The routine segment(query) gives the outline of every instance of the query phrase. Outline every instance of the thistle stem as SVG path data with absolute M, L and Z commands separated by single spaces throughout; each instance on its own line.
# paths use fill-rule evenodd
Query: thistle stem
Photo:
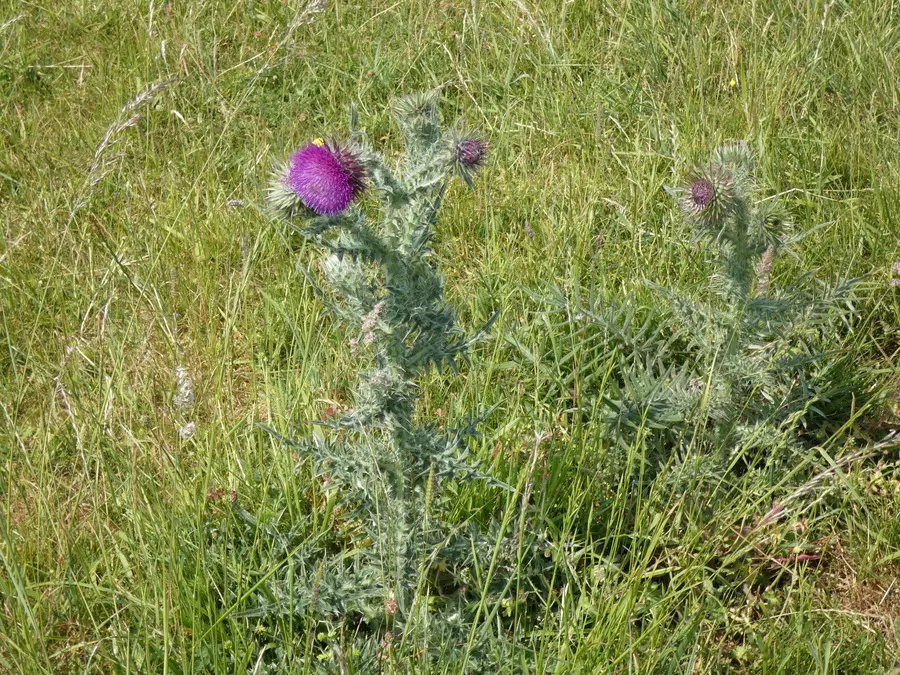
M 742 198 L 735 203 L 733 215 L 733 228 L 732 249 L 727 259 L 727 270 L 736 301 L 743 303 L 749 296 L 752 279 L 752 257 L 749 245 L 749 211 L 746 199 Z

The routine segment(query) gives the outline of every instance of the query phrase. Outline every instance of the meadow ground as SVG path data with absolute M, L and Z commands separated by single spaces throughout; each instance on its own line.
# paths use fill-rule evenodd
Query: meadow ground
M 891 267 L 900 257 L 900 8 L 892 0 L 718 2 L 473 0 L 292 2 L 270 0 L 29 3 L 5 0 L 0 12 L 0 673 L 257 672 L 276 651 L 285 663 L 332 665 L 341 635 L 294 636 L 289 619 L 267 624 L 240 614 L 255 584 L 285 561 L 270 558 L 263 569 L 215 568 L 208 553 L 232 496 L 261 523 L 303 521 L 313 534 L 334 524 L 318 513 L 310 470 L 255 426 L 259 421 L 287 431 L 340 405 L 355 372 L 339 329 L 333 327 L 300 270 L 316 254 L 259 211 L 271 164 L 307 139 L 345 128 L 351 100 L 372 137 L 389 149 L 398 147 L 387 104 L 401 93 L 441 86 L 448 117 L 463 115 L 492 141 L 492 159 L 473 193 L 454 186 L 442 212 L 435 249 L 461 324 L 474 328 L 500 308 L 503 314 L 457 378 L 434 375 L 423 389 L 425 409 L 450 421 L 499 403 L 474 447 L 479 458 L 513 484 L 531 484 L 530 498 L 495 505 L 501 517 L 523 510 L 553 543 L 550 555 L 569 582 L 544 599 L 540 620 L 512 605 L 485 606 L 470 636 L 501 632 L 539 667 L 565 672 L 880 673 L 900 664 L 900 486 L 895 453 L 846 464 L 796 498 L 784 518 L 762 522 L 785 486 L 759 485 L 732 491 L 701 515 L 680 499 L 605 509 L 592 465 L 603 460 L 603 439 L 546 388 L 573 370 L 568 334 L 541 320 L 541 305 L 527 289 L 588 284 L 653 305 L 648 281 L 680 288 L 700 287 L 711 269 L 663 190 L 722 141 L 745 138 L 757 153 L 762 185 L 782 194 L 801 231 L 817 226 L 776 269 L 776 283 L 814 268 L 821 279 L 867 276 L 854 322 L 834 333 L 835 352 L 849 353 L 871 383 L 860 402 L 796 471 L 806 479 L 897 425 L 900 289 L 890 287 Z M 488 498 L 462 489 L 456 519 L 473 518 Z M 247 560 L 265 560 L 266 538 L 249 534 Z M 179 366 L 192 382 L 194 401 L 176 401 Z M 529 473 L 535 435 L 544 433 L 539 472 Z M 735 543 L 747 529 L 765 532 L 742 548 Z M 444 662 L 435 672 L 458 672 L 462 665 Z M 515 658 L 494 669 L 518 672 Z

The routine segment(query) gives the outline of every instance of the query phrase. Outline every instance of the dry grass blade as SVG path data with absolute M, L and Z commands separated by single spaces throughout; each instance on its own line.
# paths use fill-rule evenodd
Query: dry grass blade
M 18 15 L 14 16 L 4 22 L 0 26 L 0 33 L 1 33 L 24 17 L 23 13 Z

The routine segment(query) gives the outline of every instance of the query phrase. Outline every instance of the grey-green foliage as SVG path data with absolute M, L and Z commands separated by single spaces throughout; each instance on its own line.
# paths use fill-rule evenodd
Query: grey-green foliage
M 443 279 L 433 260 L 432 242 L 438 210 L 454 171 L 470 181 L 471 167 L 461 166 L 455 151 L 461 136 L 443 133 L 436 92 L 405 97 L 395 107 L 395 117 L 405 139 L 406 151 L 399 170 L 391 169 L 383 155 L 373 150 L 364 131 L 354 126 L 347 146 L 362 165 L 377 206 L 377 218 L 356 204 L 337 216 L 317 216 L 303 207 L 278 175 L 272 188 L 270 203 L 297 231 L 326 251 L 320 269 L 330 289 L 323 297 L 350 332 L 349 347 L 360 366 L 352 410 L 337 419 L 318 422 L 329 431 L 315 434 L 311 442 L 288 442 L 313 459 L 315 472 L 328 480 L 330 490 L 336 489 L 343 521 L 359 524 L 351 551 L 351 566 L 333 559 L 336 577 L 308 583 L 303 591 L 280 603 L 284 611 L 306 613 L 311 609 L 340 615 L 355 608 L 369 614 L 387 606 L 389 615 L 399 611 L 394 624 L 410 611 L 415 588 L 429 555 L 451 538 L 441 520 L 439 506 L 444 482 L 454 479 L 494 481 L 475 467 L 468 456 L 466 440 L 473 428 L 447 432 L 416 421 L 417 379 L 432 367 L 453 369 L 472 341 L 455 323 L 453 311 L 445 300 Z
M 656 468 L 676 457 L 719 474 L 739 460 L 759 467 L 782 463 L 803 447 L 798 434 L 843 389 L 836 369 L 845 362 L 835 358 L 824 337 L 834 334 L 834 322 L 847 319 L 852 310 L 853 281 L 827 287 L 808 275 L 779 289 L 771 277 L 778 254 L 789 249 L 793 240 L 787 216 L 775 198 L 761 198 L 757 190 L 752 154 L 744 143 L 720 147 L 710 162 L 693 170 L 680 188 L 668 188 L 699 241 L 715 251 L 715 271 L 705 292 L 686 293 L 650 284 L 665 306 L 636 312 L 633 297 L 623 301 L 592 295 L 574 298 L 556 290 L 551 313 L 565 312 L 591 353 L 579 359 L 591 368 L 613 364 L 602 385 L 601 402 L 609 436 L 626 447 L 640 438 L 656 451 Z M 581 368 L 582 383 L 599 379 Z
M 851 313 L 853 282 L 843 282 L 826 289 L 809 276 L 780 289 L 771 282 L 776 256 L 790 245 L 788 219 L 776 198 L 761 199 L 757 191 L 752 154 L 744 143 L 720 147 L 709 165 L 695 170 L 681 191 L 680 202 L 687 221 L 693 225 L 699 238 L 707 240 L 719 252 L 710 287 L 721 301 L 705 302 L 665 290 L 671 308 L 686 331 L 696 355 L 693 377 L 685 388 L 672 387 L 673 396 L 685 400 L 679 405 L 697 408 L 711 420 L 717 443 L 727 449 L 751 447 L 777 453 L 796 444 L 798 426 L 816 405 L 828 399 L 830 384 L 815 377 L 829 349 L 823 342 L 824 330 Z M 692 198 L 691 191 L 708 183 L 715 191 L 712 203 L 704 206 Z

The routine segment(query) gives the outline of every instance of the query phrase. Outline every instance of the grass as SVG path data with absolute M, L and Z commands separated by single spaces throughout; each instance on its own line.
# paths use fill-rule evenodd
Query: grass
M 342 127 L 351 99 L 374 139 L 396 148 L 386 103 L 407 91 L 442 85 L 448 112 L 463 114 L 492 139 L 493 160 L 473 193 L 454 188 L 442 213 L 437 250 L 461 324 L 474 328 L 502 307 L 502 317 L 460 378 L 434 376 L 423 391 L 426 406 L 452 420 L 499 403 L 477 448 L 478 456 L 520 490 L 507 500 L 461 489 L 455 519 L 481 517 L 485 503 L 510 524 L 523 519 L 547 532 L 550 569 L 560 583 L 536 615 L 486 596 L 471 635 L 495 639 L 500 672 L 518 672 L 526 655 L 540 668 L 560 672 L 885 673 L 900 660 L 900 498 L 896 454 L 849 464 L 796 499 L 783 519 L 763 521 L 786 486 L 737 484 L 715 505 L 672 497 L 629 502 L 623 490 L 605 492 L 595 479 L 605 441 L 545 391 L 569 370 L 570 336 L 539 320 L 540 306 L 525 289 L 580 283 L 654 303 L 644 280 L 690 289 L 710 272 L 662 189 L 723 140 L 745 137 L 759 154 L 761 182 L 782 193 L 796 221 L 813 232 L 776 269 L 776 283 L 813 267 L 822 279 L 869 275 L 857 322 L 833 340 L 872 376 L 874 393 L 796 474 L 807 479 L 850 449 L 850 439 L 877 441 L 897 421 L 899 291 L 889 287 L 890 265 L 900 258 L 900 36 L 893 2 L 577 2 L 520 0 L 302 3 L 261 1 L 170 3 L 122 2 L 0 3 L 0 337 L 0 673 L 255 672 L 279 649 L 299 670 L 338 665 L 342 635 L 298 636 L 292 619 L 267 624 L 240 616 L 254 583 L 287 565 L 257 527 L 235 539 L 228 494 L 260 522 L 299 527 L 305 537 L 326 536 L 334 524 L 308 471 L 254 424 L 300 429 L 342 398 L 356 371 L 297 264 L 313 254 L 259 212 L 271 163 L 308 138 Z M 188 412 L 172 405 L 178 365 L 192 377 L 197 404 Z M 217 553 L 244 541 L 226 570 Z M 443 672 L 473 672 L 474 663 L 435 665 Z M 190 420 L 198 429 L 187 441 L 178 432 Z M 812 550 L 818 564 L 791 557 Z

